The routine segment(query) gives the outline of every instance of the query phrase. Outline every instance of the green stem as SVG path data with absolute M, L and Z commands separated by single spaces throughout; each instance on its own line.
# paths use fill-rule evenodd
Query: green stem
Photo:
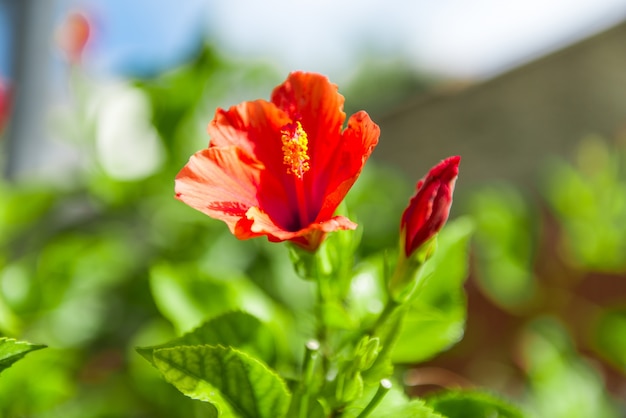
M 387 379 L 383 379 L 380 383 L 379 387 L 376 393 L 373 397 L 368 404 L 356 418 L 365 418 L 369 416 L 378 405 L 391 388 L 392 386 L 391 382 Z
M 402 317 L 404 314 L 403 309 L 409 308 L 407 304 L 399 303 L 391 299 L 389 299 L 383 311 L 372 328 L 371 327 L 370 335 L 379 339 L 381 347 L 377 357 L 377 362 L 387 357 L 391 351 L 397 337 L 401 325 Z
M 318 264 L 320 261 L 316 254 L 316 270 L 318 273 L 316 278 L 317 290 L 316 313 L 317 326 L 316 337 L 319 342 L 321 355 L 321 364 L 323 377 L 324 375 L 325 377 L 329 367 L 329 348 L 328 344 L 329 338 L 329 331 L 326 324 L 325 311 L 327 296 L 329 292 L 327 279 L 323 274 L 319 274 L 320 269 Z
M 301 395 L 299 407 L 299 418 L 305 418 L 308 416 L 310 397 L 310 391 L 316 360 L 318 356 L 320 345 L 318 341 L 314 340 L 310 340 L 306 345 L 306 350 L 302 373 L 302 378 L 300 384 L 299 391 Z
M 390 298 L 389 298 L 381 314 L 378 318 L 372 329 L 372 335 L 376 336 L 380 328 L 384 326 L 387 321 L 397 312 L 398 308 L 403 305 Z

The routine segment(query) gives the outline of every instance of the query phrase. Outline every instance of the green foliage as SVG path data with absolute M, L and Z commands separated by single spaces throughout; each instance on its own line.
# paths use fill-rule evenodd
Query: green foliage
M 442 394 L 432 397 L 427 400 L 427 404 L 437 412 L 448 418 L 463 418 L 467 417 L 478 418 L 522 418 L 525 416 L 522 411 L 512 404 L 496 396 L 485 392 L 473 391 L 449 391 Z
M 215 109 L 232 91 L 225 86 L 239 85 L 244 96 L 274 83 L 272 70 L 265 67 L 230 63 L 208 46 L 189 64 L 157 78 L 133 83 L 121 81 L 103 86 L 77 71 L 71 81 L 75 107 L 68 108 L 63 121 L 55 111 L 54 135 L 70 140 L 83 160 L 60 177 L 1 184 L 0 232 L 0 335 L 36 340 L 54 346 L 12 366 L 0 376 L 0 416 L 13 418 L 18 416 L 84 418 L 109 416 L 194 417 L 212 411 L 209 405 L 190 401 L 159 377 L 152 367 L 132 350 L 133 345 L 152 345 L 170 339 L 175 332 L 170 324 L 185 332 L 209 318 L 244 305 L 251 311 L 278 318 L 270 327 L 282 327 L 290 318 L 278 311 L 282 300 L 275 301 L 245 276 L 248 270 L 289 270 L 290 266 L 261 244 L 236 243 L 224 228 L 173 199 L 173 178 L 192 152 L 209 142 L 204 129 Z M 145 175 L 122 179 L 103 161 L 101 137 L 103 110 L 126 107 L 128 97 L 144 106 L 131 116 L 138 120 L 115 120 L 117 126 L 136 123 L 159 134 L 153 138 L 162 154 L 154 170 Z M 133 155 L 138 166 L 151 157 L 143 152 L 133 153 L 134 134 L 144 131 L 133 130 L 121 155 Z M 267 360 L 279 353 L 268 345 Z M 296 297 L 289 302 L 306 306 Z M 194 305 L 194 296 L 206 298 Z M 249 318 L 242 321 L 250 326 L 255 327 Z
M 167 381 L 171 383 L 187 396 L 213 404 L 218 411 L 220 417 L 260 418 L 265 417 L 285 417 L 289 405 L 290 395 L 282 379 L 259 361 L 236 349 L 217 346 L 179 346 L 179 347 L 156 349 L 153 353 L 154 363 Z
M 547 416 L 557 418 L 575 418 L 592 417 L 612 418 L 620 416 L 605 391 L 601 377 L 588 361 L 578 356 L 570 338 L 565 331 L 560 323 L 550 318 L 539 318 L 528 329 L 523 346 L 523 355 L 529 376 L 532 394 L 531 406 L 541 416 Z
M 536 284 L 532 269 L 537 235 L 536 219 L 522 195 L 511 187 L 502 185 L 482 188 L 471 196 L 468 209 L 476 221 L 475 241 L 477 246 L 477 265 L 478 277 L 485 292 L 495 301 L 506 309 L 517 310 L 532 302 L 536 291 Z
M 397 387 L 401 386 L 396 383 L 387 382 L 391 384 L 391 388 L 387 388 L 382 391 L 384 395 L 374 407 L 373 409 L 368 409 L 371 403 L 377 396 L 381 395 L 381 385 L 373 386 L 368 388 L 364 396 L 359 400 L 347 406 L 340 417 L 350 418 L 381 417 L 441 418 L 445 418 L 436 412 L 422 400 L 418 399 L 410 399 Z
M 44 345 L 33 344 L 26 342 L 4 337 L 0 337 L 0 372 L 6 369 L 22 358 L 30 352 L 47 347 Z
M 626 372 L 626 307 L 613 308 L 609 308 L 602 312 L 595 324 L 593 332 L 593 338 L 594 348 L 605 358 L 622 372 Z
M 486 295 L 502 317 L 515 316 L 502 342 L 493 338 L 515 354 L 513 392 L 531 415 L 554 417 L 618 417 L 626 410 L 596 367 L 608 362 L 619 380 L 626 369 L 626 317 L 619 285 L 609 301 L 587 299 L 588 271 L 613 272 L 616 284 L 624 271 L 626 195 L 622 152 L 616 152 L 594 139 L 584 143 L 576 164 L 553 162 L 544 191 L 557 225 L 558 251 L 542 242 L 545 224 L 529 198 L 505 185 L 482 189 L 469 199 L 470 216 L 451 221 L 438 236 L 436 252 L 413 277 L 417 288 L 406 306 L 389 300 L 388 282 L 395 265 L 399 218 L 414 185 L 392 171 L 369 165 L 339 211 L 360 224 L 359 230 L 332 233 L 316 255 L 294 251 L 295 272 L 287 249 L 261 240 L 236 241 L 224 227 L 173 199 L 173 178 L 192 153 L 209 142 L 205 129 L 217 106 L 226 107 L 242 99 L 265 97 L 277 78 L 270 67 L 231 62 L 207 45 L 190 63 L 153 79 L 121 83 L 107 106 L 116 108 L 128 93 L 143 106 L 134 116 L 154 135 L 154 146 L 162 153 L 149 173 L 124 179 L 104 162 L 98 133 L 102 126 L 100 89 L 85 78 L 74 79 L 76 106 L 67 113 L 74 119 L 61 134 L 73 139 L 85 160 L 58 183 L 50 179 L 38 183 L 0 184 L 0 335 L 0 350 L 0 417 L 85 418 L 128 416 L 173 417 L 395 417 L 520 417 L 521 411 L 498 396 L 478 391 L 454 391 L 421 400 L 406 397 L 400 375 L 419 364 L 453 368 L 463 378 L 476 371 L 489 382 L 493 365 L 466 356 L 471 367 L 461 368 L 439 356 L 464 336 L 467 307 L 464 286 Z M 377 101 L 376 113 L 413 88 L 421 88 L 420 81 L 402 68 L 385 68 L 377 83 L 360 76 L 346 95 L 351 106 L 370 109 L 366 102 Z M 466 282 L 471 235 L 476 244 L 472 252 L 478 291 L 473 280 Z M 483 316 L 472 317 L 487 342 L 490 332 Z M 13 363 L 43 346 L 20 342 L 22 338 L 55 346 Z M 389 86 L 384 97 L 369 89 Z M 149 157 L 138 151 L 137 163 Z M 534 320 L 549 311 L 550 319 Z M 380 382 L 394 382 L 390 390 Z
M 544 174 L 543 201 L 536 196 L 524 195 L 510 185 L 499 185 L 479 189 L 469 200 L 470 211 L 476 221 L 475 248 L 477 292 L 486 304 L 469 313 L 476 319 L 474 332 L 465 339 L 474 342 L 455 355 L 462 355 L 468 363 L 500 368 L 501 374 L 494 373 L 493 383 L 507 381 L 530 387 L 522 401 L 536 416 L 590 416 L 611 417 L 623 415 L 626 407 L 617 391 L 615 381 L 623 380 L 625 343 L 623 339 L 624 265 L 625 180 L 623 143 L 612 144 L 592 136 L 580 144 L 573 163 L 559 159 L 552 159 Z M 523 353 L 522 359 L 504 359 L 503 354 Z M 515 377 L 516 369 L 521 366 L 523 375 Z M 479 328 L 494 327 L 490 334 Z
M 433 410 L 421 400 L 413 400 L 403 405 L 395 406 L 381 411 L 377 411 L 376 417 L 381 418 L 392 418 L 396 417 L 411 418 L 445 418 Z
M 156 265 L 151 270 L 150 285 L 156 303 L 162 314 L 172 322 L 180 330 L 185 330 L 197 325 L 207 318 L 238 308 L 240 305 L 239 301 L 248 297 L 247 290 L 254 294 L 253 289 L 244 277 L 228 277 L 228 279 L 219 279 L 203 274 L 194 266 L 183 266 Z M 257 290 L 256 295 L 262 301 L 264 296 L 259 295 Z M 214 300 L 210 305 L 205 302 L 209 299 Z
M 414 296 L 392 353 L 392 357 L 395 362 L 410 363 L 417 363 L 428 359 L 453 345 L 462 338 L 465 322 L 465 301 L 463 285 L 468 273 L 467 259 L 469 239 L 473 230 L 472 220 L 466 218 L 460 218 L 449 223 L 439 235 L 437 249 L 419 273 L 418 280 L 418 288 Z
M 360 241 L 359 251 L 360 256 L 374 255 L 385 249 L 394 248 L 397 244 L 399 227 L 401 215 L 406 206 L 408 198 L 414 191 L 415 185 L 395 171 L 388 167 L 374 165 L 375 161 L 368 163 L 346 198 L 346 205 L 349 209 L 349 218 L 359 224 L 358 233 L 362 235 Z
M 220 345 L 234 347 L 251 354 L 269 364 L 275 362 L 276 350 L 272 333 L 264 324 L 255 317 L 244 312 L 236 311 L 223 314 L 210 320 L 188 333 L 167 343 L 151 347 L 139 348 L 138 352 L 154 365 L 153 355 L 156 350 L 181 346 L 208 345 Z
M 473 225 L 469 219 L 459 219 L 451 223 L 441 234 L 439 248 L 416 279 L 420 284 L 409 310 L 390 303 L 372 329 L 370 317 L 352 311 L 358 299 L 351 284 L 354 275 L 363 275 L 363 270 L 354 271 L 346 260 L 336 257 L 336 253 L 356 255 L 358 235 L 350 234 L 334 234 L 315 255 L 296 250 L 292 254 L 303 278 L 315 277 L 319 292 L 316 310 L 321 313 L 316 336 L 322 341 L 325 358 L 319 358 L 317 351 L 307 351 L 299 379 L 292 382 L 293 402 L 286 405 L 290 415 L 323 417 L 343 410 L 347 418 L 353 410 L 355 417 L 363 411 L 381 408 L 372 404 L 386 396 L 374 390 L 382 379 L 391 376 L 393 371 L 392 358 L 401 357 L 400 361 L 416 361 L 433 355 L 457 341 L 461 337 L 464 321 L 464 302 L 462 286 L 467 273 L 467 246 Z M 163 344 L 140 349 L 140 353 L 160 370 L 165 378 L 190 397 L 210 402 L 225 416 L 251 413 L 238 411 L 236 405 L 244 399 L 231 399 L 233 393 L 223 394 L 230 386 L 217 378 L 223 379 L 222 363 L 231 361 L 234 352 L 255 364 L 262 358 L 265 364 L 272 364 L 272 333 L 251 315 L 240 312 L 231 312 L 217 316 L 189 333 Z M 224 283 L 198 275 L 198 270 L 163 266 L 153 272 L 152 283 L 155 299 L 165 315 L 181 326 L 209 313 L 200 303 L 212 295 L 227 304 L 210 307 L 219 312 L 238 304 L 227 302 L 246 290 L 245 279 L 232 278 Z M 385 410 L 412 416 L 438 416 L 422 403 L 399 400 L 388 404 Z M 433 326 L 433 320 L 423 321 L 425 309 L 440 310 L 438 323 Z M 388 268 L 370 271 L 374 282 L 384 283 Z M 222 292 L 216 283 L 228 286 L 235 283 L 232 294 Z M 407 332 L 397 333 L 403 323 L 412 326 Z M 400 347 L 399 355 L 394 352 L 395 343 Z M 196 314 L 190 314 L 189 308 L 199 309 Z M 416 355 L 415 346 L 423 347 Z M 168 355 L 166 363 L 159 356 Z M 445 334 L 442 330 L 458 330 Z M 415 340 L 424 335 L 428 336 L 423 340 Z M 379 298 L 385 290 L 376 292 Z M 256 380 L 251 379 L 252 391 Z M 360 337 L 364 331 L 371 334 Z
M 33 186 L 28 188 L 16 189 L 12 188 L 9 184 L 0 183 L 0 192 L 4 198 L 0 201 L 0 243 L 7 244 L 13 240 L 18 241 L 23 241 L 23 237 L 18 234 L 22 231 L 41 221 L 41 216 L 51 209 L 54 204 L 57 197 L 53 190 L 42 187 Z
M 626 258 L 622 256 L 626 251 L 626 236 L 623 232 L 623 226 L 626 222 L 626 153 L 622 147 L 610 147 L 602 138 L 590 137 L 582 141 L 577 152 L 575 164 L 558 161 L 552 161 L 548 168 L 544 188 L 546 198 L 563 226 L 566 234 L 561 241 L 562 250 L 568 262 L 574 265 L 599 271 L 609 271 L 622 272 L 626 271 Z
M 51 348 L 46 348 L 30 355 L 23 360 L 18 362 L 0 374 L 0 416 L 7 417 L 34 416 L 42 416 L 46 413 L 51 413 L 76 395 L 76 376 L 78 359 L 74 356 L 68 355 L 68 351 Z M 67 414 L 66 416 L 78 416 L 75 414 Z

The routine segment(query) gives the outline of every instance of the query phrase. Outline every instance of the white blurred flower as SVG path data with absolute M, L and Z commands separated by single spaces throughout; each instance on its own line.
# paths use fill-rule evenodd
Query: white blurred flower
M 162 164 L 164 156 L 164 151 L 157 132 L 150 122 L 151 115 L 148 100 L 140 90 L 122 83 L 118 83 L 107 88 L 97 105 L 96 128 L 96 146 L 98 159 L 103 168 L 110 176 L 119 180 L 137 180 L 148 176 L 156 172 Z

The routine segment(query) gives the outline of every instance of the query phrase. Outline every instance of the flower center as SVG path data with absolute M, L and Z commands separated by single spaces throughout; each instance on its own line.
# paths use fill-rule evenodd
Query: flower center
M 300 180 L 303 176 L 310 168 L 309 162 L 310 158 L 307 153 L 308 149 L 308 138 L 300 122 L 296 121 L 287 125 L 281 130 L 281 134 L 283 158 L 283 162 L 287 167 L 287 174 L 292 174 Z

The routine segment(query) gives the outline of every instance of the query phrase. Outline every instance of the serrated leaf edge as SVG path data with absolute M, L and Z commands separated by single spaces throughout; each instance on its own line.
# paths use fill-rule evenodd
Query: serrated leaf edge
M 221 349 L 233 352 L 262 366 L 266 371 L 274 376 L 280 384 L 284 394 L 287 396 L 286 404 L 289 404 L 292 396 L 284 379 L 280 375 L 261 360 L 252 356 L 247 353 L 230 346 L 216 345 L 200 344 L 198 345 L 185 345 L 163 348 L 154 350 L 153 356 L 162 351 L 169 351 L 187 348 L 194 348 L 201 347 L 215 349 Z M 215 389 L 222 397 L 228 401 L 231 406 L 236 410 L 238 409 L 235 402 L 234 402 L 219 389 L 214 387 L 210 382 L 203 378 L 194 374 L 187 374 L 205 382 Z M 275 417 L 277 418 L 283 418 L 288 411 L 289 410 L 285 409 L 285 414 Z M 170 381 L 164 376 L 166 381 L 176 387 L 174 383 Z M 221 416 L 221 410 L 218 406 L 214 405 L 220 414 Z M 155 361 L 154 366 L 161 372 Z M 183 370 L 177 368 L 180 372 L 187 373 Z M 169 364 L 169 361 L 161 360 Z M 189 396 L 186 393 L 185 396 Z

